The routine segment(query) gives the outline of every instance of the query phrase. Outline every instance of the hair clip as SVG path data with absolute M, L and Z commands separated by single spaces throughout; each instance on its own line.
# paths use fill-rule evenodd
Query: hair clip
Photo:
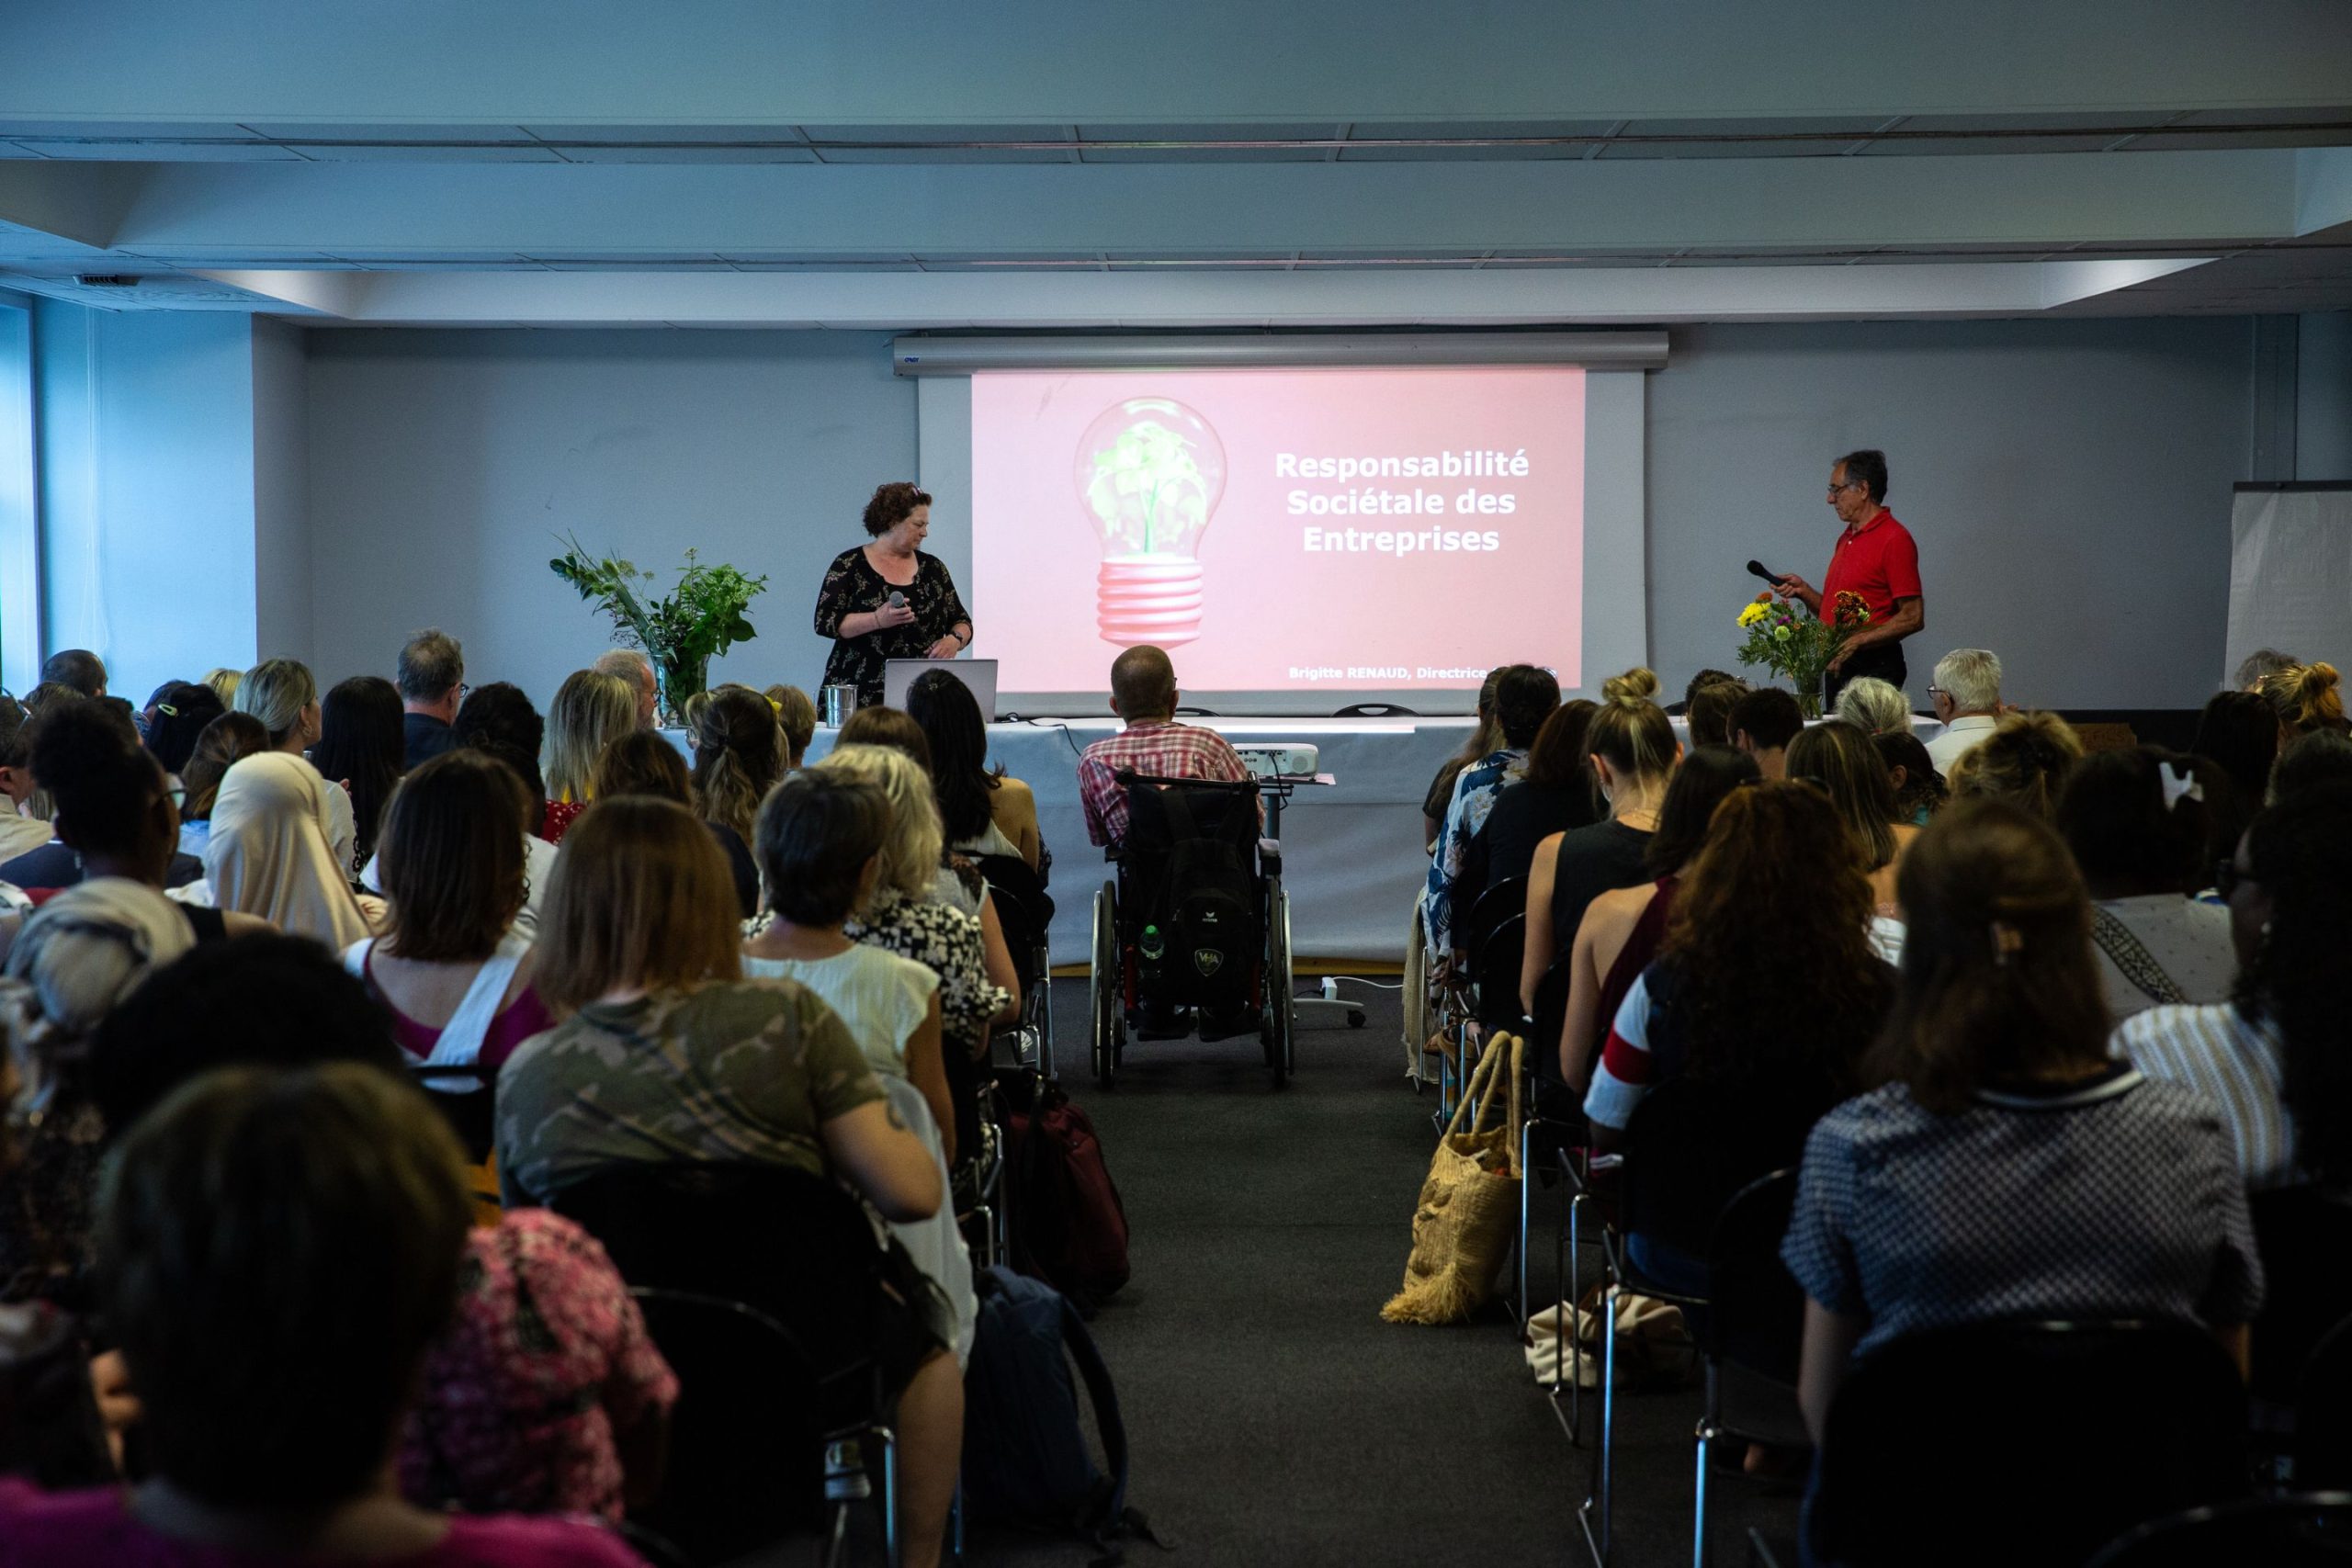
M 2024 945 L 2022 934 L 2018 928 L 2005 921 L 1996 919 L 1988 924 L 1994 960 L 1996 966 L 2006 966 L 2010 955 L 2021 952 Z
M 175 717 L 179 716 L 180 709 L 171 704 L 159 702 L 155 705 L 155 712 L 160 715 Z
M 2164 809 L 2169 814 L 2184 797 L 2203 804 L 2205 798 L 2201 784 L 2190 765 L 2180 761 L 2166 761 L 2160 767 L 2159 778 L 2163 792 Z

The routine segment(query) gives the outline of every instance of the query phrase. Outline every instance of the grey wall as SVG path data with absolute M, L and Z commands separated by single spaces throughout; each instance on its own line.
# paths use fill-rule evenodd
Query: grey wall
M 1675 329 L 1672 367 L 1647 380 L 1648 617 L 1654 660 L 1669 686 L 1731 659 L 1733 617 L 1754 586 L 1741 566 L 1750 555 L 1819 581 L 1837 526 L 1821 496 L 1829 460 L 1851 446 L 1878 445 L 1891 452 L 1894 508 L 1920 539 L 1930 625 L 1913 648 L 1911 694 L 1922 705 L 1932 657 L 1951 646 L 1988 645 L 2003 653 L 2018 700 L 2080 707 L 2195 707 L 2210 690 L 2225 631 L 2229 500 L 2250 450 L 2250 321 L 2232 319 L 1694 327 Z M 825 649 L 808 628 L 817 581 L 831 555 L 862 537 L 855 519 L 874 482 L 916 471 L 916 389 L 888 375 L 886 339 L 872 334 L 323 331 L 306 335 L 314 660 L 323 681 L 389 665 L 409 630 L 437 622 L 465 640 L 471 679 L 514 679 L 543 704 L 562 676 L 610 642 L 606 627 L 545 569 L 560 531 L 669 572 L 689 543 L 773 581 L 752 616 L 762 635 L 714 667 L 725 678 L 814 683 Z M 965 550 L 953 535 L 933 540 L 953 559 Z
M 2299 325 L 2296 479 L 2306 480 L 2352 480 L 2352 311 L 2304 315 Z
M 876 483 L 915 473 L 915 386 L 890 376 L 886 335 L 827 333 L 317 331 L 307 335 L 314 662 L 323 682 L 368 670 L 388 674 L 409 631 L 436 624 L 464 642 L 469 682 L 514 681 L 544 708 L 561 679 L 615 641 L 609 626 L 547 569 L 560 533 L 660 572 L 666 590 L 688 547 L 772 581 L 749 615 L 761 635 L 713 664 L 713 678 L 815 686 L 827 650 L 809 628 L 818 584 L 831 556 L 865 537 L 857 519 Z
M 99 311 L 44 299 L 36 308 L 34 340 L 39 435 L 43 655 L 72 646 L 96 649 L 107 662 L 113 691 L 139 701 L 165 678 L 195 678 L 217 663 L 246 667 L 254 660 L 254 324 L 248 315 L 210 312 Z
M 1985 646 L 2003 656 L 2011 700 L 2063 707 L 2197 707 L 2210 693 L 2226 627 L 2231 491 L 2248 458 L 2252 327 L 2245 317 L 2133 320 L 1701 326 L 1676 330 L 1669 368 L 1650 378 L 1648 460 L 1650 626 L 1657 668 L 1671 688 L 1702 666 L 1730 667 L 1736 612 L 1758 586 L 1742 570 L 1750 556 L 1820 582 L 1838 527 L 1823 493 L 1831 461 L 1849 448 L 1877 446 L 1890 454 L 1890 506 L 1919 540 L 1928 627 L 1908 644 L 1910 695 L 1922 706 L 1933 659 L 1951 647 Z
M 256 319 L 253 326 L 254 437 L 253 469 L 255 617 L 254 639 L 261 657 L 290 656 L 309 660 L 314 655 L 312 562 L 308 503 L 307 361 L 301 332 L 284 322 Z

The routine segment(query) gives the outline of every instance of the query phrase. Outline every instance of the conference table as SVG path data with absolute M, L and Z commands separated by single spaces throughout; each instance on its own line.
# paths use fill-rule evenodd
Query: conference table
M 1476 720 L 1468 716 L 1187 717 L 1240 745 L 1299 742 L 1317 747 L 1317 772 L 1334 779 L 1329 785 L 1297 787 L 1283 815 L 1283 874 L 1293 904 L 1293 942 L 1300 964 L 1320 959 L 1403 960 L 1411 905 L 1429 871 L 1420 809 L 1438 768 L 1464 744 Z M 1057 906 L 1049 939 L 1057 962 L 1082 962 L 1090 946 L 1091 897 L 1110 874 L 1099 849 L 1089 843 L 1076 783 L 1078 755 L 1089 743 L 1118 732 L 1122 721 L 1108 716 L 992 724 L 989 728 L 989 761 L 1030 785 L 1036 798 L 1041 832 L 1053 856 L 1049 889 Z M 808 750 L 812 761 L 830 750 L 834 731 L 819 729 Z M 1934 718 L 1914 718 L 1915 732 L 1925 741 L 1940 731 Z

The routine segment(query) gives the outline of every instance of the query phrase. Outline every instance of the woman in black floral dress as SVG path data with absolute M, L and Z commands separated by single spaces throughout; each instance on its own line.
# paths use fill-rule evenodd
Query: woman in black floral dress
M 928 532 L 932 497 L 910 483 L 900 481 L 879 485 L 865 509 L 863 521 L 872 541 L 838 555 L 826 574 L 814 614 L 817 634 L 834 639 L 822 682 L 854 684 L 861 707 L 883 701 L 885 664 L 891 659 L 952 658 L 972 643 L 972 623 L 944 563 L 919 549 Z M 894 591 L 903 596 L 901 604 L 888 603 Z

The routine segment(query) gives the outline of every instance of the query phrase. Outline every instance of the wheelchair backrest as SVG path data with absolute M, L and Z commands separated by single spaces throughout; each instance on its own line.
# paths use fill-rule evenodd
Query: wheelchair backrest
M 1129 828 L 1121 854 L 1123 875 L 1122 922 L 1131 939 L 1141 939 L 1157 927 L 1157 947 L 1144 942 L 1138 945 L 1138 981 L 1148 991 L 1170 989 L 1170 999 L 1211 1005 L 1238 1005 L 1253 989 L 1261 941 L 1256 784 L 1159 779 L 1128 773 L 1120 777 L 1128 793 Z

